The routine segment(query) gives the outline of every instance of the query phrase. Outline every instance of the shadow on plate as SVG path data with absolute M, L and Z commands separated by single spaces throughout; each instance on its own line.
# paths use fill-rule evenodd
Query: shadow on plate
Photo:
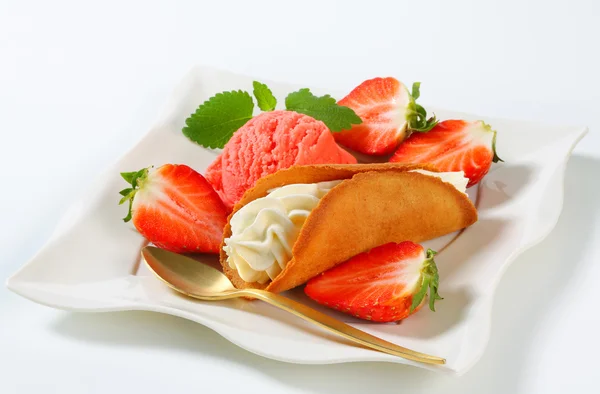
M 478 208 L 480 212 L 502 205 L 509 201 L 519 198 L 534 175 L 534 168 L 523 164 L 518 164 L 514 165 L 504 165 L 489 173 L 480 184 L 479 192 L 480 194 Z M 510 184 L 507 184 L 499 179 L 510 179 Z
M 466 264 L 477 264 L 476 258 L 476 254 L 499 238 L 508 228 L 508 221 L 494 218 L 495 219 L 480 219 L 470 227 L 466 229 L 448 245 L 436 256 L 436 260 L 441 278 L 448 278 L 454 275 L 460 275 L 461 271 L 467 269 Z
M 486 393 L 524 393 L 527 389 L 519 382 L 529 365 L 535 362 L 535 355 L 530 354 L 529 346 L 546 314 L 555 308 L 558 299 L 571 279 L 573 272 L 595 263 L 582 255 L 591 240 L 590 236 L 600 220 L 600 204 L 594 191 L 595 185 L 587 180 L 595 179 L 600 171 L 600 160 L 574 155 L 567 166 L 564 210 L 554 231 L 540 244 L 522 254 L 507 270 L 498 287 L 493 309 L 491 340 L 482 358 L 469 372 L 459 379 L 416 368 L 387 363 L 352 363 L 337 365 L 301 365 L 279 362 L 260 357 L 237 347 L 207 328 L 181 318 L 150 312 L 127 312 L 96 314 L 62 314 L 52 328 L 59 334 L 78 340 L 106 345 L 168 348 L 178 352 L 193 352 L 200 353 L 260 372 L 268 379 L 274 379 L 300 391 L 335 394 L 363 393 L 366 387 L 376 387 L 378 393 L 396 393 L 401 392 L 424 393 L 460 391 L 466 393 L 480 393 L 484 387 Z M 573 228 L 577 228 L 577 236 L 573 236 Z

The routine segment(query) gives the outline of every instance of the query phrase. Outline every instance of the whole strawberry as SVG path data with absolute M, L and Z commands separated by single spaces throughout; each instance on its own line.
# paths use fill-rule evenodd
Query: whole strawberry
M 487 174 L 493 162 L 503 161 L 497 155 L 495 146 L 496 140 L 496 132 L 488 125 L 482 121 L 469 122 L 464 120 L 446 120 L 438 124 L 427 133 L 415 133 L 405 140 L 391 158 L 390 162 L 417 163 L 429 163 L 435 165 L 440 172 L 447 172 L 462 171 L 469 180 L 468 187 L 475 185 Z
M 442 299 L 438 294 L 439 276 L 433 257 L 436 253 L 430 249 L 426 251 L 422 246 L 409 241 L 398 243 L 390 243 L 374 248 L 367 252 L 358 255 L 310 280 L 305 287 L 305 293 L 312 299 L 319 303 L 362 319 L 378 322 L 389 322 L 403 319 L 419 310 L 422 305 L 426 295 L 429 290 L 429 308 L 434 311 L 434 301 Z
M 348 95 L 338 102 L 339 105 L 351 108 L 361 119 L 363 123 L 354 125 L 349 129 L 333 134 L 337 142 L 358 152 L 375 155 L 384 155 L 390 153 L 412 132 L 428 132 L 437 122 L 435 117 L 427 118 L 426 110 L 416 102 L 420 94 L 419 89 L 420 83 L 413 84 L 411 93 L 404 84 L 394 78 L 389 77 L 385 78 L 376 78 L 365 81 L 354 89 Z
M 123 219 L 126 223 L 131 220 L 138 231 L 147 239 L 158 247 L 178 253 L 193 252 L 218 253 L 224 228 L 227 218 L 226 208 L 212 187 L 202 175 L 185 165 L 166 164 L 151 172 L 146 168 L 136 172 L 121 173 L 121 176 L 132 186 L 121 191 L 122 198 L 120 204 L 129 202 L 129 214 Z

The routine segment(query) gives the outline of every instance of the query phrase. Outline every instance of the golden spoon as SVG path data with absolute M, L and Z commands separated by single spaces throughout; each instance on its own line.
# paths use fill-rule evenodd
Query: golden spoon
M 330 332 L 367 347 L 389 354 L 411 360 L 431 364 L 444 364 L 446 359 L 417 352 L 394 344 L 355 328 L 327 315 L 302 304 L 274 293 L 255 289 L 236 289 L 225 275 L 216 269 L 185 256 L 154 247 L 148 246 L 142 249 L 142 256 L 151 271 L 169 286 L 175 290 L 187 296 L 206 301 L 214 301 L 240 297 L 249 297 L 259 299 L 293 314 Z

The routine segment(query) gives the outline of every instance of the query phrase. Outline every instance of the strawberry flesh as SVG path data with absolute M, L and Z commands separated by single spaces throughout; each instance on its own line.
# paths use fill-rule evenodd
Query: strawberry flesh
M 134 226 L 144 237 L 158 247 L 178 253 L 193 252 L 218 253 L 227 216 L 226 208 L 215 191 L 202 175 L 185 165 L 166 164 L 155 171 L 139 178 L 133 188 L 131 212 Z
M 428 290 L 430 291 L 430 308 L 434 310 L 434 300 L 441 299 L 437 293 L 439 279 L 433 256 L 436 253 L 430 250 L 426 252 L 422 246 L 409 241 L 398 243 L 388 243 L 356 256 L 310 280 L 305 287 L 305 293 L 316 302 L 362 319 L 378 322 L 389 322 L 403 319 L 419 310 Z
M 404 84 L 392 77 L 385 78 L 376 78 L 365 81 L 354 89 L 348 95 L 338 102 L 339 105 L 351 108 L 361 118 L 362 124 L 354 125 L 349 129 L 333 134 L 337 142 L 357 152 L 374 155 L 385 155 L 393 152 L 396 147 L 412 132 L 427 132 L 437 124 L 435 116 L 428 118 L 426 110 L 416 102 L 420 94 L 420 83 L 414 83 L 410 93 Z
M 349 148 L 362 153 L 377 155 L 382 155 L 393 152 L 405 135 L 407 126 L 406 113 L 407 107 L 410 101 L 410 95 L 406 87 L 394 78 L 389 77 L 385 78 L 376 78 L 365 81 L 338 102 L 339 105 L 351 107 L 362 120 L 361 124 L 352 126 L 351 130 L 346 130 L 333 134 L 337 142 Z
M 447 120 L 437 124 L 433 129 L 426 133 L 415 133 L 405 140 L 391 158 L 389 162 L 416 163 L 430 163 L 437 167 L 438 171 L 447 172 L 462 171 L 469 180 L 468 187 L 475 185 L 489 172 L 492 162 L 501 161 L 495 151 L 495 144 L 496 132 L 492 130 L 490 126 L 481 121 L 469 122 L 462 120 Z

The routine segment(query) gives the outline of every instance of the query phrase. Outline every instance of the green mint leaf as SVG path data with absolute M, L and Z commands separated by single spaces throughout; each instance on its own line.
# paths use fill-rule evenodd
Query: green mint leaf
M 199 106 L 195 112 L 186 119 L 186 127 L 182 129 L 183 134 L 191 140 L 205 147 L 214 148 L 223 148 L 235 131 L 245 124 L 252 116 L 254 105 L 252 98 L 247 92 L 239 90 L 220 93 L 212 97 Z
M 361 118 L 350 108 L 338 105 L 335 99 L 328 95 L 318 97 L 312 94 L 307 87 L 296 92 L 291 93 L 285 98 L 286 108 L 289 110 L 305 114 L 310 116 L 325 123 L 328 128 L 333 132 L 337 132 L 351 128 L 353 124 L 358 124 L 362 123 Z
M 253 93 L 257 100 L 258 106 L 262 111 L 271 111 L 275 109 L 277 102 L 270 89 L 266 85 L 261 83 L 257 81 L 253 81 Z

